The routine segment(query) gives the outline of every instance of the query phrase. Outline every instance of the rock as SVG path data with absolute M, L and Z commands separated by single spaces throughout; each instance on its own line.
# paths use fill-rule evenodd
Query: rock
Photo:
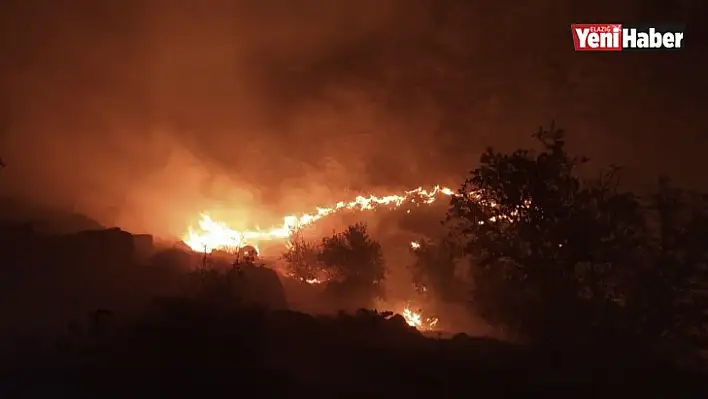
M 149 257 L 153 252 L 154 247 L 154 243 L 153 236 L 148 234 L 137 234 L 133 236 L 134 255 L 135 259 L 141 261 L 149 258 Z
M 246 264 L 234 269 L 230 274 L 236 289 L 237 295 L 247 304 L 257 304 L 275 310 L 287 308 L 287 302 L 284 288 L 275 271 L 268 268 Z
M 470 336 L 464 333 L 457 333 L 452 337 L 452 341 L 456 343 L 468 343 L 470 340 Z
M 118 228 L 113 228 L 104 230 L 90 230 L 60 237 L 60 239 L 67 247 L 76 261 L 87 264 L 91 263 L 95 268 L 102 264 L 109 264 L 126 266 L 133 261 L 134 247 L 133 236 L 129 233 Z
M 393 328 L 399 330 L 407 330 L 411 328 L 403 316 L 399 314 L 396 314 L 394 315 L 388 319 L 388 324 L 389 322 L 392 327 Z
M 163 269 L 184 270 L 188 270 L 194 263 L 191 253 L 177 248 L 171 248 L 156 252 L 150 258 L 149 263 L 153 266 Z

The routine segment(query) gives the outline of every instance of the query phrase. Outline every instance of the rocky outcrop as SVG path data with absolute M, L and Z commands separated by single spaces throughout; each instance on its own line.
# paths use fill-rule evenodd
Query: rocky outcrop
M 244 303 L 261 305 L 271 309 L 287 309 L 287 302 L 284 287 L 274 270 L 264 267 L 252 265 L 242 265 L 228 274 L 233 283 L 237 294 Z
M 192 253 L 178 248 L 168 248 L 156 252 L 151 255 L 149 259 L 149 265 L 162 269 L 168 269 L 185 271 L 194 267 L 198 261 Z
M 77 267 L 101 267 L 105 269 L 111 265 L 120 265 L 124 267 L 133 261 L 134 248 L 133 237 L 130 233 L 117 228 L 102 230 L 90 230 L 72 234 L 47 237 L 46 241 L 54 258 L 62 263 L 70 263 Z
M 134 255 L 135 259 L 140 261 L 148 259 L 154 250 L 154 243 L 153 236 L 148 234 L 137 234 L 133 236 Z

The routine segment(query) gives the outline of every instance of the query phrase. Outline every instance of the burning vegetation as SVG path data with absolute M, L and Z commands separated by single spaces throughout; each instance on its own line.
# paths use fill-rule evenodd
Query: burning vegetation
M 23 276 L 30 282 L 39 272 L 52 273 L 45 290 L 53 289 L 64 275 L 63 269 L 38 267 L 64 261 L 77 276 L 62 290 L 80 293 L 80 282 L 91 281 L 91 303 L 107 303 L 127 309 L 159 296 L 146 315 L 112 330 L 106 326 L 112 312 L 103 309 L 91 314 L 89 335 L 74 325 L 58 345 L 67 355 L 68 370 L 80 359 L 85 364 L 173 366 L 177 364 L 204 365 L 214 361 L 249 366 L 269 362 L 262 370 L 285 370 L 303 381 L 313 381 L 302 370 L 323 375 L 317 382 L 350 377 L 341 359 L 356 359 L 366 372 L 382 363 L 381 374 L 408 364 L 412 373 L 437 372 L 437 362 L 460 365 L 459 375 L 469 376 L 469 365 L 499 361 L 510 370 L 523 370 L 520 381 L 546 361 L 556 365 L 558 354 L 570 347 L 571 365 L 586 364 L 578 359 L 580 351 L 598 366 L 593 371 L 616 366 L 612 360 L 626 352 L 618 362 L 644 370 L 656 348 L 682 344 L 672 355 L 695 367 L 702 365 L 696 353 L 706 343 L 705 294 L 707 284 L 705 242 L 708 220 L 706 197 L 679 190 L 663 180 L 648 206 L 633 194 L 621 191 L 613 170 L 585 183 L 575 174 L 582 161 L 566 153 L 562 132 L 542 129 L 536 136 L 542 146 L 539 152 L 519 151 L 508 154 L 490 150 L 456 193 L 449 189 L 415 190 L 399 196 L 361 198 L 300 217 L 286 217 L 283 228 L 240 232 L 207 217 L 184 238 L 192 251 L 171 248 L 140 259 L 130 257 L 138 237 L 116 230 L 65 237 L 39 238 L 30 234 L 6 239 L 4 251 L 13 262 L 7 281 Z M 387 297 L 388 272 L 381 243 L 371 237 L 365 223 L 355 223 L 331 235 L 312 240 L 305 237 L 303 228 L 331 214 L 349 209 L 371 210 L 400 207 L 408 201 L 429 205 L 441 197 L 450 199 L 444 237 L 405 237 L 396 244 L 412 255 L 408 285 L 412 287 L 408 297 Z M 454 319 L 441 305 L 457 304 L 512 340 L 554 349 L 548 359 L 525 358 L 500 343 L 457 336 L 449 340 L 442 338 Z M 286 284 L 314 294 L 315 302 L 328 305 L 330 312 L 311 312 L 292 306 Z M 284 246 L 277 267 L 259 265 L 271 255 L 258 250 L 259 243 L 280 240 Z M 20 283 L 3 287 L 21 299 Z M 474 351 L 486 353 L 475 361 L 455 363 L 457 358 L 471 359 Z M 563 365 L 568 380 L 591 372 L 571 372 Z M 433 332 L 439 340 L 430 340 L 425 332 Z M 340 368 L 334 376 L 332 364 L 337 361 Z M 448 383 L 446 373 L 434 375 Z M 387 373 L 391 382 L 401 377 Z
M 239 231 L 230 227 L 227 222 L 213 220 L 206 212 L 202 213 L 198 229 L 190 226 L 182 241 L 194 251 L 207 254 L 213 251 L 225 251 L 238 252 L 246 245 L 259 252 L 258 245 L 264 242 L 281 242 L 287 250 L 283 257 L 288 263 L 287 276 L 309 284 L 326 284 L 332 282 L 341 284 L 343 279 L 347 279 L 350 283 L 362 273 L 358 269 L 372 260 L 357 259 L 371 250 L 365 245 L 376 246 L 369 238 L 364 225 L 351 226 L 346 232 L 323 239 L 321 246 L 305 241 L 299 233 L 305 228 L 328 216 L 347 211 L 374 211 L 382 209 L 396 209 L 406 204 L 429 205 L 442 198 L 466 197 L 449 188 L 438 185 L 429 190 L 420 187 L 399 195 L 393 194 L 382 196 L 359 196 L 348 202 L 343 201 L 329 207 L 320 207 L 313 213 L 285 216 L 281 226 L 263 230 L 259 229 Z M 422 330 L 434 330 L 438 324 L 438 318 L 422 318 L 422 309 L 417 312 L 412 311 L 410 307 L 404 307 L 395 311 L 404 317 L 409 325 Z M 371 283 L 380 291 L 385 271 L 381 265 L 379 274 L 371 279 Z M 489 218 L 490 223 L 499 220 L 512 220 L 516 212 L 506 215 L 497 212 Z M 494 202 L 486 202 L 478 193 L 470 192 L 465 196 L 494 208 Z M 354 259 L 347 267 L 351 270 L 342 269 L 342 265 L 335 266 L 335 257 Z M 379 250 L 374 249 L 374 263 L 383 264 L 383 256 Z M 420 249 L 421 244 L 413 240 L 410 244 L 412 250 Z M 352 240 L 365 246 L 356 247 L 352 244 Z M 341 249 L 348 246 L 347 254 L 343 254 Z M 384 304 L 382 308 L 391 308 Z
M 389 207 L 396 208 L 408 202 L 412 203 L 431 204 L 441 196 L 449 197 L 455 195 L 454 191 L 445 187 L 436 186 L 431 190 L 425 190 L 421 187 L 406 192 L 400 195 L 372 196 L 367 197 L 359 196 L 348 202 L 343 201 L 329 207 L 320 207 L 313 213 L 306 213 L 299 216 L 294 215 L 284 216 L 282 225 L 264 230 L 252 230 L 238 231 L 228 226 L 227 222 L 214 220 L 206 213 L 202 213 L 198 228 L 190 227 L 183 238 L 184 242 L 195 251 L 202 252 L 210 252 L 214 250 L 223 249 L 229 250 L 247 245 L 257 246 L 261 241 L 281 241 L 286 243 L 295 231 L 303 228 L 325 217 L 341 211 L 352 210 L 373 211 L 382 207 Z
M 562 132 L 552 127 L 535 135 L 542 147 L 541 152 L 519 151 L 507 154 L 490 151 L 481 156 L 481 164 L 457 191 L 438 186 L 429 191 L 420 188 L 397 195 L 361 197 L 299 216 L 286 216 L 282 226 L 266 230 L 238 231 L 203 214 L 199 228 L 190 228 L 183 241 L 194 250 L 206 253 L 217 250 L 280 240 L 286 249 L 283 258 L 287 264 L 287 275 L 309 285 L 323 286 L 330 298 L 352 298 L 360 306 L 372 308 L 375 300 L 383 300 L 386 270 L 380 245 L 369 237 L 365 224 L 357 224 L 318 242 L 308 242 L 299 235 L 303 228 L 340 211 L 397 208 L 406 203 L 432 204 L 441 197 L 451 201 L 446 224 L 449 238 L 408 241 L 414 257 L 412 283 L 422 298 L 432 295 L 443 301 L 466 302 L 469 284 L 460 280 L 455 271 L 460 261 L 469 263 L 468 277 L 472 279 L 475 310 L 481 317 L 510 331 L 535 339 L 546 334 L 551 325 L 558 331 L 568 328 L 567 319 L 578 319 L 578 311 L 588 317 L 572 330 L 587 328 L 586 322 L 614 325 L 607 318 L 613 312 L 627 313 L 626 322 L 620 329 L 638 329 L 656 335 L 657 324 L 666 323 L 664 328 L 681 328 L 669 321 L 669 313 L 657 315 L 658 309 L 669 309 L 702 291 L 696 288 L 703 272 L 695 265 L 689 267 L 690 280 L 675 274 L 666 278 L 667 269 L 652 263 L 666 248 L 649 221 L 655 215 L 668 218 L 670 198 L 678 193 L 664 186 L 654 200 L 662 202 L 654 208 L 646 208 L 634 194 L 620 192 L 614 169 L 591 181 L 582 181 L 575 173 L 584 160 L 566 154 Z M 642 287 L 630 283 L 629 275 L 666 287 L 665 296 L 652 299 L 667 301 L 653 312 L 658 319 L 651 323 L 636 313 L 652 295 L 644 296 Z M 402 306 L 395 311 L 404 316 L 408 324 L 421 328 L 437 328 L 438 319 L 425 320 L 424 311 L 414 312 L 410 306 Z M 692 203 L 693 226 L 705 217 L 699 200 Z M 663 229 L 660 234 L 683 234 L 676 231 Z M 615 264 L 613 268 L 597 267 L 598 264 Z M 613 309 L 610 313 L 604 312 L 604 303 Z M 555 309 L 551 314 L 540 309 L 548 307 Z M 676 219 L 663 219 L 663 224 Z
M 442 197 L 450 197 L 456 195 L 450 188 L 436 186 L 427 191 L 421 187 L 398 195 L 358 197 L 348 202 L 340 202 L 330 207 L 321 207 L 314 213 L 286 216 L 282 226 L 264 230 L 254 230 L 240 231 L 230 228 L 226 222 L 213 220 L 207 213 L 203 213 L 197 229 L 190 227 L 183 241 L 194 251 L 208 253 L 215 251 L 237 251 L 247 245 L 256 249 L 262 241 L 275 242 L 281 241 L 287 250 L 283 256 L 288 266 L 287 276 L 311 284 L 325 284 L 332 283 L 341 286 L 351 286 L 345 290 L 371 290 L 374 298 L 380 298 L 384 276 L 383 255 L 378 244 L 370 239 L 364 225 L 355 225 L 342 233 L 323 239 L 320 245 L 305 241 L 299 233 L 304 228 L 327 216 L 344 211 L 375 211 L 382 208 L 396 209 L 407 203 L 416 204 L 431 204 Z M 423 330 L 432 330 L 437 324 L 437 318 L 422 318 L 422 309 L 416 312 L 407 307 L 395 311 L 402 315 L 410 326 Z M 383 304 L 382 308 L 386 309 L 391 307 Z M 365 288 L 371 284 L 374 288 Z

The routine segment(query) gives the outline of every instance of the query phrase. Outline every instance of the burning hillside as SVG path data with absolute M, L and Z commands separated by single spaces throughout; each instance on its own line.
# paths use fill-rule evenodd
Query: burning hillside
M 206 212 L 202 213 L 198 228 L 190 227 L 183 239 L 184 243 L 196 252 L 209 253 L 216 251 L 235 251 L 246 246 L 257 248 L 259 244 L 265 241 L 274 242 L 281 241 L 285 246 L 289 245 L 289 240 L 297 229 L 310 225 L 326 217 L 341 211 L 353 210 L 364 211 L 371 211 L 385 207 L 396 209 L 405 203 L 420 204 L 431 204 L 441 197 L 449 197 L 455 195 L 454 191 L 446 187 L 436 186 L 430 190 L 426 190 L 421 187 L 403 193 L 399 195 L 373 196 L 366 197 L 360 196 L 348 202 L 343 201 L 329 207 L 320 207 L 313 213 L 307 213 L 299 216 L 291 215 L 283 217 L 283 225 L 264 230 L 251 230 L 239 231 L 230 227 L 227 222 L 213 219 Z M 409 325 L 420 330 L 433 330 L 438 322 L 438 318 L 424 317 L 422 309 L 415 311 L 408 305 L 394 307 L 399 309 L 395 312 L 403 316 Z M 310 279 L 305 282 L 311 285 L 315 285 L 328 282 L 321 279 Z M 392 308 L 384 304 L 383 308 Z
M 227 222 L 214 220 L 206 213 L 202 213 L 198 228 L 191 227 L 182 239 L 193 251 L 210 253 L 214 250 L 233 250 L 249 244 L 257 248 L 260 242 L 279 240 L 286 243 L 296 229 L 309 225 L 325 217 L 341 211 L 352 210 L 368 211 L 375 210 L 380 207 L 399 207 L 405 203 L 431 204 L 441 196 L 450 196 L 455 195 L 454 191 L 445 187 L 436 186 L 431 190 L 425 190 L 421 187 L 406 192 L 400 195 L 372 196 L 367 197 L 359 196 L 348 202 L 339 202 L 333 206 L 317 208 L 315 213 L 307 213 L 300 216 L 291 215 L 283 217 L 283 225 L 263 230 L 251 230 L 239 231 L 231 228 Z
M 383 208 L 396 209 L 407 203 L 424 205 L 433 203 L 440 198 L 460 195 L 447 187 L 435 186 L 430 190 L 426 190 L 421 187 L 398 195 L 394 194 L 383 196 L 359 196 L 348 202 L 339 202 L 332 206 L 317 208 L 315 212 L 303 214 L 299 216 L 294 215 L 284 216 L 282 225 L 268 229 L 244 230 L 240 231 L 233 228 L 225 221 L 215 220 L 206 212 L 202 213 L 198 228 L 190 227 L 183 238 L 184 243 L 196 252 L 209 253 L 216 251 L 236 252 L 247 246 L 252 247 L 259 253 L 259 244 L 266 242 L 282 242 L 284 246 L 289 247 L 294 234 L 301 228 L 312 224 L 328 216 L 345 211 L 372 211 Z M 420 330 L 433 330 L 437 327 L 438 319 L 433 317 L 423 317 L 423 310 L 413 311 L 409 305 L 401 306 L 383 305 L 388 309 L 395 308 L 397 313 L 403 316 L 408 324 Z M 302 278 L 298 279 L 310 285 L 316 285 L 329 282 L 327 278 Z M 412 250 L 417 250 L 420 246 L 419 242 L 414 241 L 409 244 Z M 492 222 L 500 218 L 509 219 L 509 216 L 499 215 L 488 220 Z M 489 203 L 489 207 L 495 207 L 494 203 Z

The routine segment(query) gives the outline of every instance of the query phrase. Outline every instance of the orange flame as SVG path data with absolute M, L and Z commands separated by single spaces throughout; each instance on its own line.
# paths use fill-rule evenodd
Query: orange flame
M 381 197 L 373 196 L 365 197 L 360 195 L 350 202 L 339 202 L 333 206 L 324 208 L 317 208 L 316 212 L 299 216 L 290 215 L 283 218 L 283 225 L 266 230 L 256 230 L 238 231 L 229 227 L 226 223 L 214 220 L 206 213 L 202 213 L 197 229 L 190 226 L 183 239 L 184 243 L 194 251 L 210 253 L 214 250 L 232 250 L 248 245 L 256 246 L 260 241 L 279 240 L 289 239 L 295 229 L 309 225 L 325 217 L 344 210 L 373 210 L 380 206 L 389 206 L 398 207 L 407 202 L 428 204 L 432 204 L 440 195 L 451 196 L 456 195 L 454 191 L 446 187 L 436 186 L 431 190 L 425 190 L 421 187 L 406 192 L 401 195 L 389 195 Z
M 415 312 L 408 307 L 405 307 L 402 312 L 402 315 L 408 324 L 413 327 L 420 330 L 433 330 L 437 324 L 439 320 L 436 318 L 429 318 L 423 319 L 421 312 Z

